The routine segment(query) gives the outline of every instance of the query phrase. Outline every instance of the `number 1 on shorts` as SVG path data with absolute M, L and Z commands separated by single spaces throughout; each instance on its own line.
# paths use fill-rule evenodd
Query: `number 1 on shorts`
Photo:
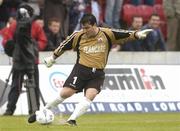
M 77 80 L 77 76 L 73 77 L 74 81 L 73 79 L 73 84 L 75 84 Z

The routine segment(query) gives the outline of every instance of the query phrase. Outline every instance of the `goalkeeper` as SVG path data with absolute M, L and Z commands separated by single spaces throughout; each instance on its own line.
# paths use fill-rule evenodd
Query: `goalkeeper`
M 51 67 L 57 58 L 63 54 L 66 50 L 75 49 L 77 52 L 77 60 L 72 71 L 67 79 L 64 84 L 59 96 L 53 101 L 47 104 L 45 108 L 50 109 L 56 106 L 61 103 L 67 98 L 71 96 L 76 93 L 84 91 L 84 96 L 81 100 L 76 107 L 74 111 L 65 124 L 76 126 L 76 119 L 87 111 L 96 95 L 100 93 L 105 77 L 104 69 L 106 65 L 108 57 L 109 52 L 112 44 L 122 44 L 127 41 L 145 38 L 148 33 L 152 31 L 152 29 L 149 29 L 141 31 L 132 31 L 120 30 L 116 29 L 102 28 L 98 27 L 95 16 L 91 14 L 85 14 L 82 18 L 80 22 L 82 27 L 82 30 L 75 32 L 68 37 L 65 41 L 61 42 L 58 48 L 54 50 L 54 52 L 51 56 L 44 59 L 44 61 L 47 67 Z M 28 122 L 31 123 L 36 121 L 36 114 L 29 116 Z

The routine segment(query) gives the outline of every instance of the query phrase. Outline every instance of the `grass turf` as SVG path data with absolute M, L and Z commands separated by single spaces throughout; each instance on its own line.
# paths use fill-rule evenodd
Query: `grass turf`
M 41 125 L 37 123 L 29 124 L 27 122 L 27 116 L 0 116 L 0 131 L 180 131 L 180 113 L 131 113 L 129 114 L 87 114 L 80 117 L 77 121 L 78 126 L 76 127 L 72 127 L 60 125 L 59 122 L 61 118 L 57 115 L 53 123 L 49 125 Z M 65 119 L 69 116 L 63 116 L 63 119 Z

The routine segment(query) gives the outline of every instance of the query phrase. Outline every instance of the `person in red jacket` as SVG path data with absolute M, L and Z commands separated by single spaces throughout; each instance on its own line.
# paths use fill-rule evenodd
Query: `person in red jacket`
M 35 42 L 38 45 L 36 45 L 38 48 L 35 54 L 35 59 L 34 71 L 35 89 L 36 101 L 38 110 L 40 105 L 39 98 L 40 94 L 39 85 L 39 75 L 38 62 L 39 64 L 38 57 L 38 51 L 42 51 L 45 49 L 47 42 L 47 40 L 44 32 L 41 26 L 35 21 L 33 21 L 31 25 L 31 37 Z M 6 112 L 5 111 L 4 115 L 13 115 L 14 112 L 16 108 L 16 104 L 20 94 L 24 76 L 26 74 L 21 71 L 16 69 L 14 69 L 13 69 L 12 74 L 12 78 L 11 89 L 8 95 L 8 102 Z M 9 40 L 15 41 L 15 37 L 17 25 L 17 21 L 14 21 L 9 27 L 3 28 L 0 32 L 0 34 L 3 38 L 3 45 L 6 49 L 6 44 L 7 44 Z M 25 15 L 29 15 L 31 18 L 33 15 L 33 10 L 30 6 L 26 5 L 23 5 L 23 9 L 27 10 L 27 14 Z M 29 114 L 31 114 L 35 112 L 36 111 L 31 108 L 33 107 L 29 107 Z M 14 64 L 15 60 L 14 60 L 13 61 L 13 67 L 14 68 Z M 13 58 L 14 59 L 14 56 Z
M 45 33 L 42 27 L 35 21 L 32 23 L 31 34 L 32 38 L 38 42 L 38 45 L 39 51 L 43 51 L 45 48 L 47 44 L 47 41 Z M 6 44 L 8 40 L 12 40 L 13 39 L 16 28 L 17 23 L 16 21 L 12 21 L 14 22 L 8 27 L 3 28 L 0 32 L 1 36 L 2 34 L 3 40 L 3 46 L 5 46 L 5 44 Z

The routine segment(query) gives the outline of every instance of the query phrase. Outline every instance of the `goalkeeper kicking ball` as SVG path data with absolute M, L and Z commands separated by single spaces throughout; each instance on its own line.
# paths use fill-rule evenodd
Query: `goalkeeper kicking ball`
M 48 109 L 44 109 L 42 110 L 36 111 L 36 121 L 41 124 L 44 125 L 52 123 L 54 119 L 54 115 L 52 111 Z

